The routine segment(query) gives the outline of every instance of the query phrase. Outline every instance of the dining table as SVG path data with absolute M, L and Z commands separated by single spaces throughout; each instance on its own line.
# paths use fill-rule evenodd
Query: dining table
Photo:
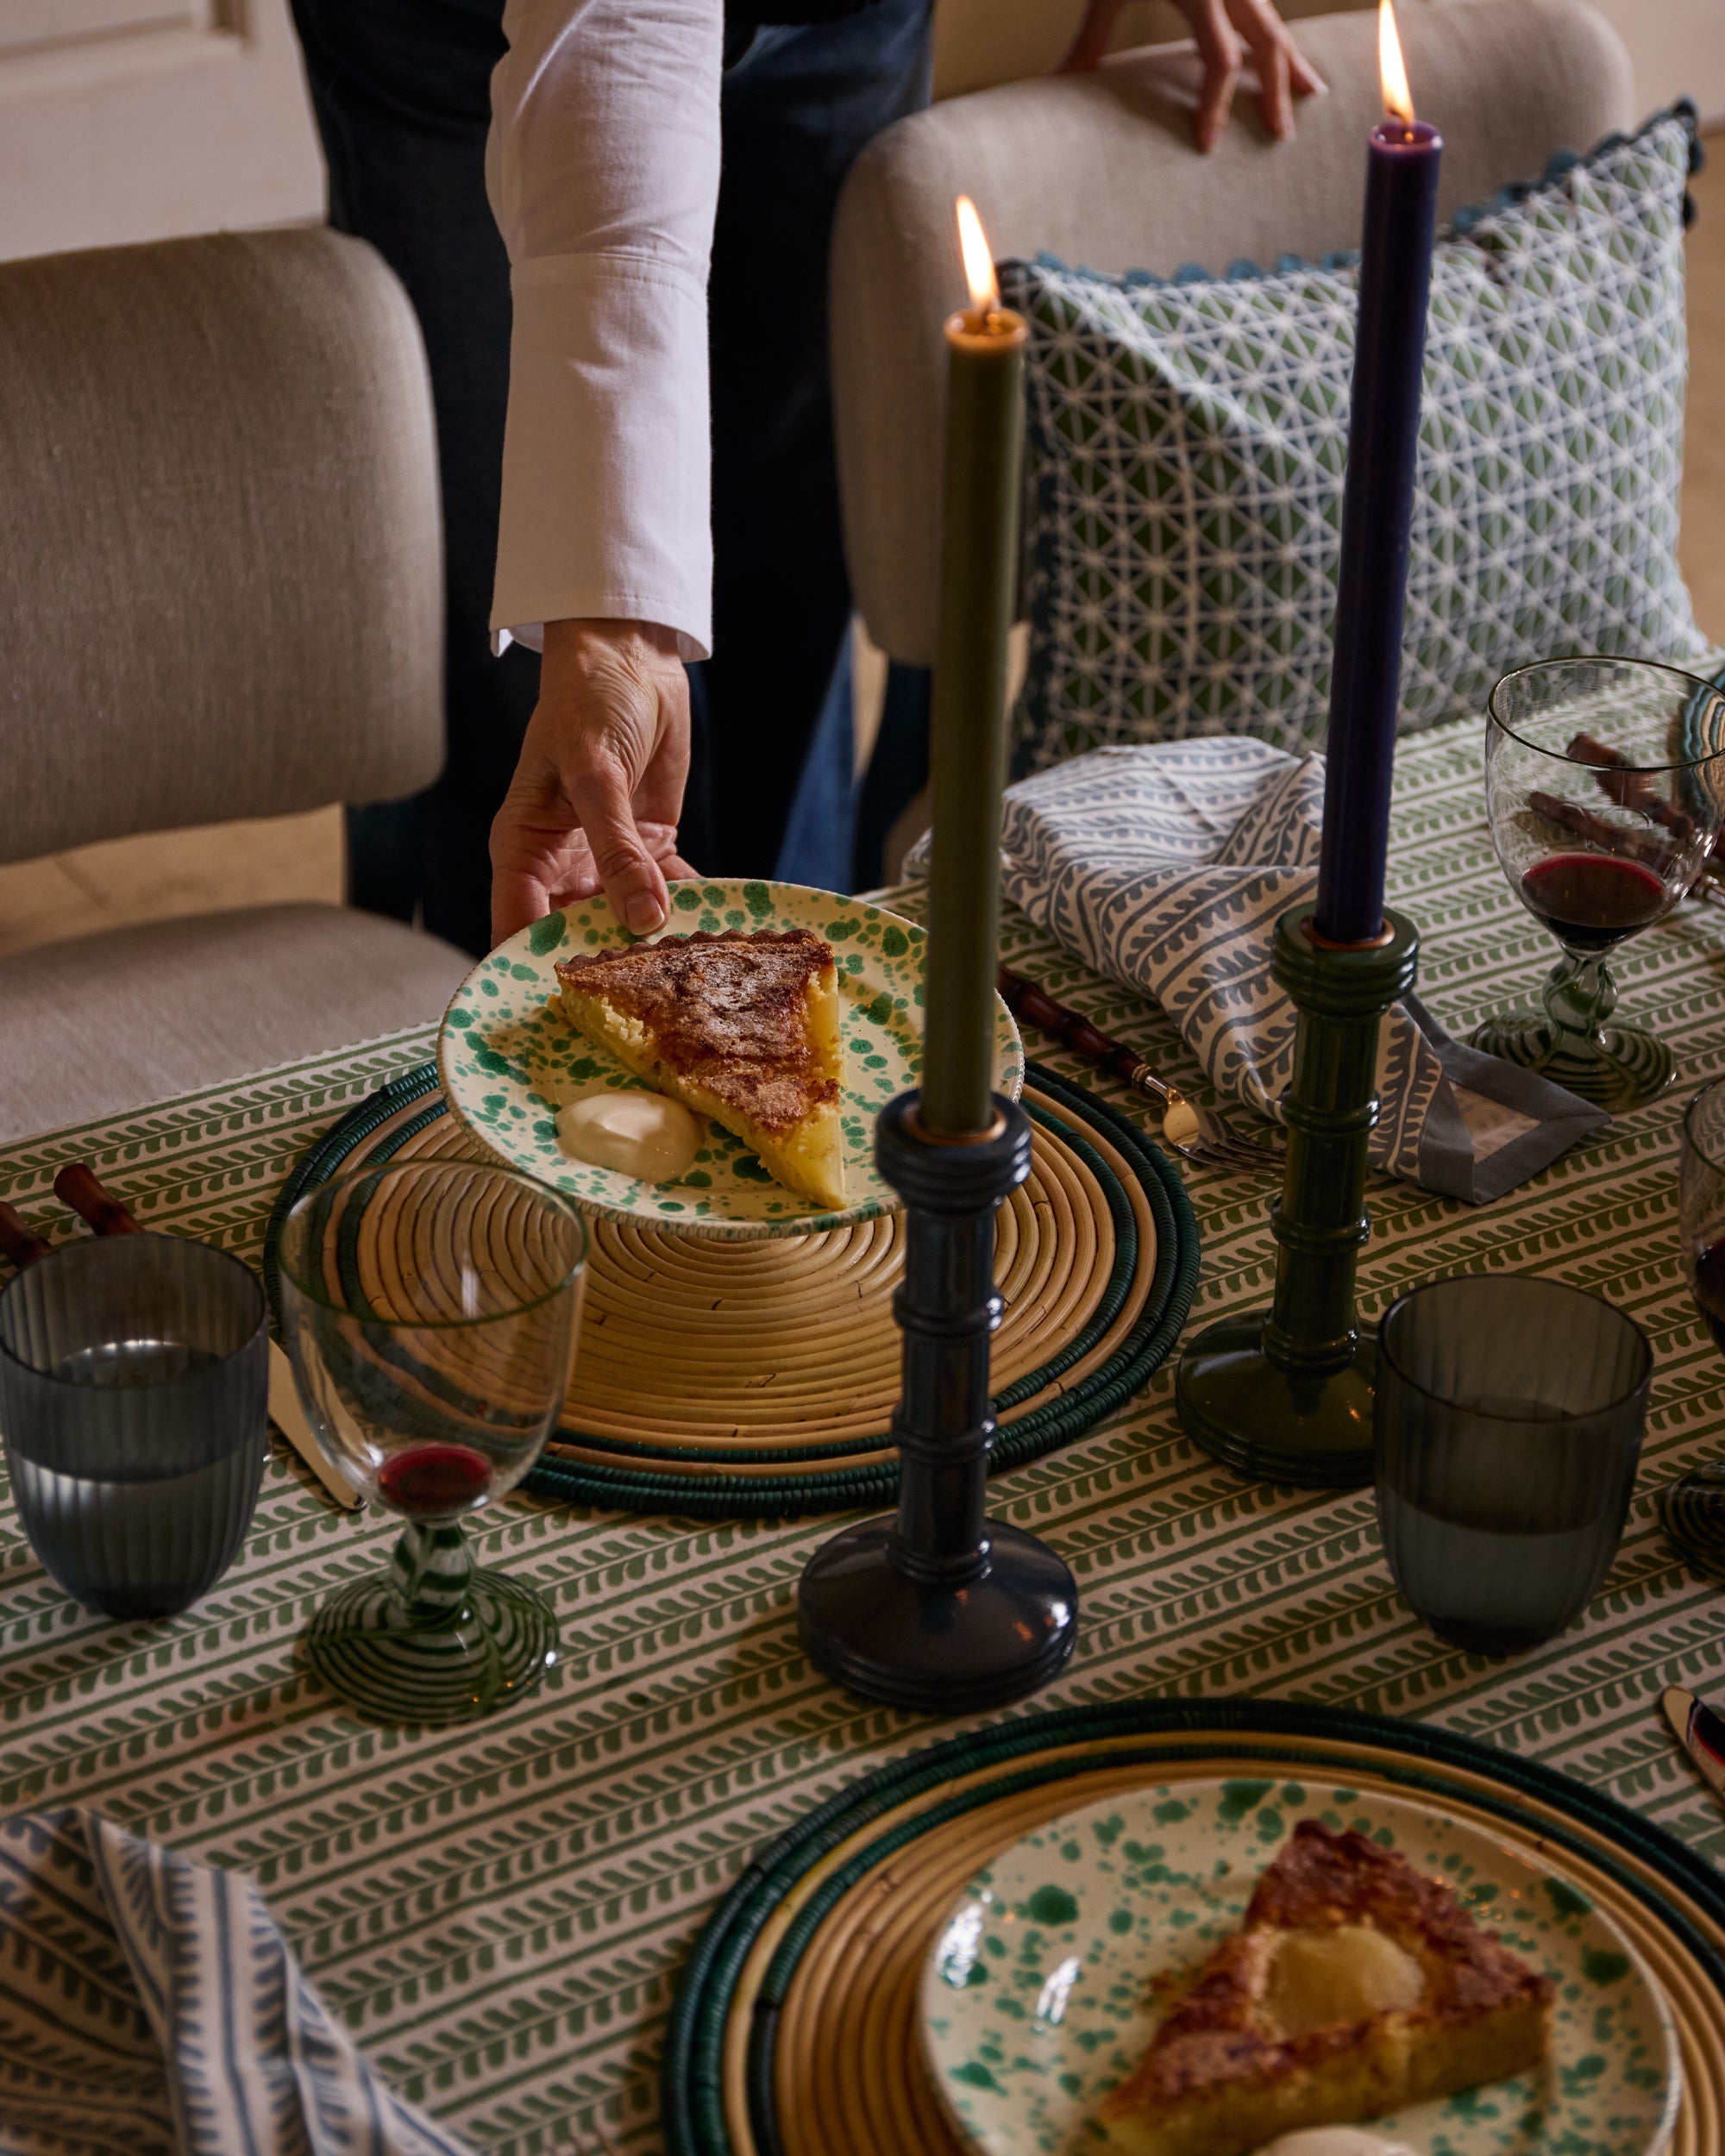
M 1679 1260 L 1675 1165 L 1684 1100 L 1725 1068 L 1725 911 L 1690 903 L 1617 955 L 1623 1005 L 1675 1045 L 1678 1082 L 1498 1201 L 1475 1208 L 1373 1175 L 1358 1292 L 1367 1319 L 1415 1284 L 1458 1271 L 1514 1269 L 1555 1277 L 1607 1296 L 1647 1329 L 1657 1357 L 1641 1466 L 1619 1556 L 1584 1614 L 1558 1639 L 1508 1659 L 1468 1654 L 1427 1631 L 1391 1583 L 1370 1489 L 1303 1490 L 1240 1481 L 1187 1439 L 1174 1412 L 1172 1357 L 1112 1420 L 992 1485 L 993 1510 L 1053 1544 L 1077 1577 L 1082 1614 L 1075 1657 L 1038 1700 L 972 1722 L 913 1717 L 855 1699 L 819 1677 L 798 1646 L 794 1589 L 836 1516 L 734 1521 L 600 1512 L 518 1492 L 469 1523 L 480 1560 L 534 1583 L 558 1608 L 562 1655 L 535 1695 L 486 1719 L 434 1731 L 382 1727 L 348 1713 L 307 1670 L 300 1644 L 320 1596 L 382 1564 L 395 1522 L 342 1511 L 278 1438 L 242 1554 L 190 1611 L 159 1623 L 115 1623 L 82 1611 L 44 1574 L 9 1502 L 0 1506 L 0 1814 L 81 1805 L 211 1863 L 251 1872 L 314 1984 L 392 2085 L 479 2151 L 651 2151 L 660 2147 L 656 2063 L 681 1969 L 704 1920 L 761 1846 L 858 1776 L 980 1720 L 1128 1698 L 1298 1700 L 1432 1723 L 1553 1767 L 1619 1800 L 1716 1862 L 1725 1859 L 1725 1814 L 1677 1750 L 1658 1707 L 1667 1684 L 1725 1697 L 1725 1590 L 1686 1570 L 1659 1532 L 1659 1486 L 1725 1448 L 1725 1361 L 1696 1318 Z M 54 1171 L 81 1157 L 150 1229 L 205 1238 L 256 1263 L 273 1201 L 307 1148 L 367 1094 L 431 1055 L 434 1029 L 419 1027 L 0 1150 L 0 1189 L 40 1228 L 55 1220 Z M 1399 746 L 1389 894 L 1420 930 L 1420 997 L 1454 1034 L 1534 989 L 1554 952 L 1498 868 L 1485 823 L 1480 719 L 1407 736 Z M 1202 1238 L 1193 1326 L 1267 1303 L 1273 1275 L 1272 1177 L 1180 1163 Z M 1198 1065 L 1157 1008 L 1085 965 L 1008 907 L 1001 956 L 1203 1099 Z M 1140 1117 L 1146 1104 L 1031 1029 L 1029 1053 Z M 914 917 L 922 892 L 902 887 L 881 901 Z

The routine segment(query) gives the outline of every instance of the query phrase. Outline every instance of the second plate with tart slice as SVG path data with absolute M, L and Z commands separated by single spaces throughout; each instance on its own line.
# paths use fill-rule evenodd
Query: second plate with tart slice
M 1332 2118 L 1359 2099 L 1351 2126 L 1427 2156 L 1660 2156 L 1670 2145 L 1681 2086 L 1676 2034 L 1666 2002 L 1628 1944 L 1576 1883 L 1528 1862 L 1474 1821 L 1385 1794 L 1326 1782 L 1221 1779 L 1135 1789 L 1039 1827 L 993 1860 L 941 1924 L 923 1976 L 919 2010 L 924 2053 L 936 2091 L 967 2144 L 991 2156 L 1104 2156 L 1139 2147 L 1170 2156 L 1239 2156 L 1302 2122 L 1295 2103 L 1324 2075 Z M 1383 2111 L 1374 2073 L 1417 2086 L 1414 2051 L 1444 2093 Z
M 1125 2156 L 1245 2156 L 1279 2135 L 1319 2126 L 1362 2125 L 1405 2108 L 1545 2071 L 1555 1985 L 1462 1905 L 1451 1882 L 1359 1831 L 1302 1818 L 1258 1881 L 1239 1928 L 1223 1937 L 1167 2010 L 1133 2071 L 1104 2096 L 1091 2120 Z
M 451 1002 L 438 1038 L 438 1073 L 451 1107 L 486 1150 L 562 1190 L 585 1206 L 696 1235 L 732 1238 L 802 1233 L 858 1221 L 894 1208 L 899 1201 L 874 1166 L 874 1124 L 881 1106 L 917 1083 L 921 1064 L 923 931 L 913 923 L 857 899 L 787 883 L 705 881 L 673 886 L 672 918 L 658 937 L 637 941 L 619 925 L 602 896 L 531 924 L 479 963 Z M 645 1085 L 644 1012 L 656 1000 L 646 963 L 630 987 L 626 966 L 616 970 L 607 1018 L 589 993 L 586 1031 L 563 1000 L 570 979 L 581 999 L 583 961 L 685 941 L 658 981 L 667 989 L 672 967 L 698 975 L 719 945 L 791 937 L 776 967 L 795 970 L 812 942 L 831 950 L 833 970 L 801 966 L 812 1057 L 795 1100 L 775 1099 L 765 1081 L 773 1049 L 737 1080 L 724 1126 L 717 1088 L 706 1106 L 678 1090 L 706 1119 L 694 1165 L 673 1183 L 651 1183 L 573 1157 L 558 1143 L 557 1112 L 594 1090 L 641 1090 Z M 1015 1099 L 1023 1083 L 1023 1051 L 1011 1016 L 996 1000 L 995 1089 Z M 817 1100 L 831 1055 L 825 1012 L 836 1017 L 839 1064 L 837 1101 Z M 781 1173 L 804 1172 L 804 1188 L 794 1189 L 768 1162 L 776 1145 Z M 691 1044 L 695 1062 L 721 1042 Z M 775 963 L 757 968 L 768 989 Z

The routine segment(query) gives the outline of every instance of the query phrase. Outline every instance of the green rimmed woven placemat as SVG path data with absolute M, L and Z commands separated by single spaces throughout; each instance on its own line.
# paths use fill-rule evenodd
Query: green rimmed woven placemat
M 1260 1794 L 1290 1777 L 1378 1784 L 1485 1821 L 1536 1860 L 1574 1866 L 1634 1921 L 1677 2015 L 1691 2084 L 1672 2156 L 1716 2156 L 1725 2068 L 1725 1882 L 1703 1858 L 1622 1806 L 1548 1768 L 1445 1731 L 1382 1717 L 1285 1702 L 1135 1701 L 1027 1715 L 911 1754 L 843 1789 L 762 1850 L 706 1925 L 684 1966 L 661 2068 L 662 2115 L 670 2156 L 828 2156 L 858 2145 L 848 2134 L 788 2138 L 780 2115 L 787 2088 L 794 2102 L 816 2076 L 826 2088 L 889 2087 L 900 2145 L 936 2152 L 955 2146 L 929 2096 L 918 2096 L 901 1936 L 894 1971 L 885 1970 L 884 1914 L 909 1893 L 906 1852 L 960 1827 L 980 1837 L 952 1881 L 952 1890 L 1023 1827 L 988 1827 L 1038 1790 L 1043 1818 L 1076 1809 L 1122 1779 L 1150 1785 L 1197 1767 L 1264 1776 Z M 792 1997 L 800 1972 L 847 1898 L 871 1884 L 880 1921 L 864 1921 L 846 1942 L 850 1959 L 818 1971 L 813 2008 Z M 810 2016 L 834 2040 L 808 2057 Z M 881 2008 L 882 1991 L 896 1992 L 897 2014 Z
M 1032 1119 L 1057 1138 L 1071 1174 L 1088 1179 L 1096 1212 L 1106 1213 L 1113 1239 L 1100 1289 L 1075 1326 L 1031 1369 L 1003 1385 L 995 1402 L 1001 1422 L 993 1463 L 995 1471 L 1022 1464 L 1072 1440 L 1118 1411 L 1157 1367 L 1180 1332 L 1196 1284 L 1198 1256 L 1196 1225 L 1178 1172 L 1140 1130 L 1082 1087 L 1033 1064 L 1026 1077 L 1057 1112 L 1032 1103 Z M 555 1440 L 587 1456 L 575 1460 L 547 1455 L 524 1485 L 537 1494 L 574 1503 L 706 1518 L 772 1517 L 890 1504 L 896 1495 L 897 1464 L 883 1427 L 835 1441 L 753 1446 L 744 1457 L 711 1444 L 628 1439 L 580 1429 L 560 1430 Z M 280 1192 L 266 1232 L 264 1269 L 273 1300 L 277 1296 L 280 1223 L 300 1193 L 348 1167 L 375 1164 L 435 1132 L 447 1112 L 430 1065 L 405 1073 L 347 1114 L 308 1151 Z M 1146 1219 L 1155 1253 L 1147 1285 L 1141 1283 L 1140 1217 Z M 1091 1361 L 1069 1385 L 1063 1381 L 1088 1357 Z M 1136 1300 L 1129 1324 L 1121 1315 Z

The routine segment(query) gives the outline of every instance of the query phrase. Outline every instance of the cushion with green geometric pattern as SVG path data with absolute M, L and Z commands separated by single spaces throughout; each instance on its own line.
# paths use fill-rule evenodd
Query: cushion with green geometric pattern
M 1044 259 L 1001 264 L 1002 298 L 1029 319 L 1026 582 L 1032 630 L 1030 667 L 1016 712 L 1014 768 L 1021 774 L 1099 745 L 1239 731 L 1294 749 L 1321 740 L 1327 715 L 1357 300 L 1358 255 L 1284 259 L 1273 268 L 1106 277 Z M 1434 253 L 1401 683 L 1401 725 L 1419 728 L 1483 706 L 1491 682 L 1512 664 L 1590 649 L 1685 661 L 1705 651 L 1675 559 L 1686 356 L 1682 231 L 1695 137 L 1694 109 L 1681 105 L 1584 157 L 1560 156 L 1543 177 L 1455 218 Z

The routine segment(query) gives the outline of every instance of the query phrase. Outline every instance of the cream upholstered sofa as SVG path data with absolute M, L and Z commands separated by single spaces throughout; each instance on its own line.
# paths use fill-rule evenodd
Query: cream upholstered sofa
M 937 642 L 944 317 L 965 298 L 952 211 L 957 192 L 975 197 L 997 259 L 1044 251 L 1096 270 L 1171 273 L 1189 261 L 1217 273 L 1240 258 L 1269 264 L 1286 252 L 1313 257 L 1358 244 L 1367 134 L 1380 110 L 1375 11 L 1309 18 L 1295 26 L 1300 42 L 1331 88 L 1328 97 L 1302 102 L 1294 141 L 1268 139 L 1245 91 L 1215 151 L 1201 159 L 1189 147 L 1189 118 L 1198 70 L 1189 45 L 1120 54 L 1091 75 L 1040 78 L 951 100 L 895 124 L 862 153 L 841 193 L 832 260 L 832 364 L 844 537 L 856 605 L 871 637 L 896 663 L 863 813 L 876 838 L 918 787 L 925 750 L 926 678 Z M 1585 147 L 1639 118 L 1628 58 L 1615 32 L 1579 0 L 1409 0 L 1398 18 L 1416 106 L 1445 135 L 1440 215 L 1539 173 L 1554 151 Z M 865 877 L 872 867 L 866 837 L 858 856 Z
M 442 575 L 433 418 L 418 329 L 401 288 L 368 247 L 323 231 L 276 231 L 37 259 L 0 267 L 0 860 L 16 861 L 106 837 L 402 795 L 430 781 L 442 761 Z M 386 919 L 332 906 L 272 906 L 81 937 L 0 960 L 0 1139 L 52 1129 L 436 1017 L 471 963 L 460 951 Z

